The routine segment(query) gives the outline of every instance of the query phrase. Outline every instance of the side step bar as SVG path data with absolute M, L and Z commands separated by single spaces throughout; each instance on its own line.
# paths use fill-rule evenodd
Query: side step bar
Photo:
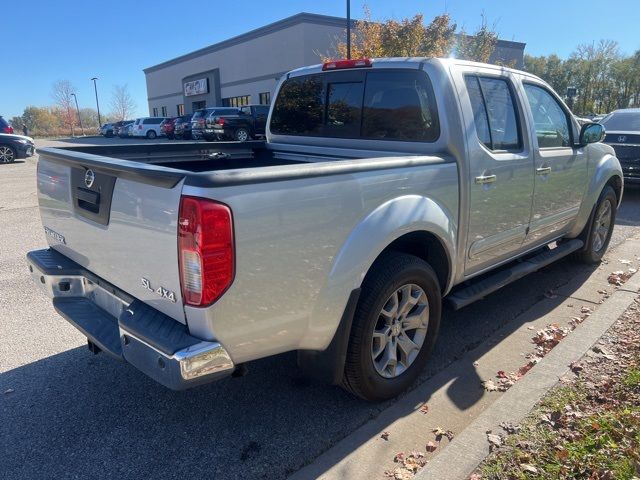
M 553 249 L 544 250 L 543 252 L 519 262 L 510 267 L 505 268 L 480 280 L 474 281 L 469 285 L 453 292 L 444 299 L 452 309 L 457 310 L 466 306 L 529 274 L 534 272 L 582 248 L 584 244 L 583 240 L 575 239 L 569 241 L 564 242 Z

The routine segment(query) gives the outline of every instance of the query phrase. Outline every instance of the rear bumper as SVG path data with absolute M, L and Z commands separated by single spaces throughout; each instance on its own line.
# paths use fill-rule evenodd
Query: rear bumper
M 235 366 L 224 347 L 217 342 L 203 341 L 190 335 L 185 326 L 106 282 L 54 250 L 44 249 L 27 253 L 27 260 L 32 277 L 36 283 L 53 301 L 54 307 L 59 314 L 82 332 L 93 346 L 119 360 L 126 361 L 169 389 L 181 390 L 222 378 L 233 372 Z

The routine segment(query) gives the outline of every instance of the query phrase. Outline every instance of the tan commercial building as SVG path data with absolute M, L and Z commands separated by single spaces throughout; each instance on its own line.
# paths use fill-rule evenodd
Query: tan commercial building
M 271 96 L 279 78 L 288 71 L 300 67 L 319 63 L 321 54 L 328 54 L 339 40 L 345 38 L 346 18 L 304 13 L 300 13 L 273 23 L 145 69 L 149 114 L 155 116 L 173 116 L 212 106 L 237 106 L 251 103 L 270 104 Z M 493 57 L 522 67 L 525 43 L 499 40 Z

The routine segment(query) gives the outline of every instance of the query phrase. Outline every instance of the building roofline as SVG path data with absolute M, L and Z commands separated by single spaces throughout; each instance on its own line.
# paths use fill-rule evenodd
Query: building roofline
M 142 70 L 145 74 L 173 65 L 211 53 L 254 39 L 285 29 L 289 27 L 303 23 L 310 23 L 320 25 L 334 26 L 346 28 L 346 18 L 322 15 L 304 12 L 301 12 L 261 27 L 194 51 L 144 69 Z M 353 25 L 356 20 L 352 20 Z
M 302 23 L 340 27 L 346 28 L 346 18 L 305 12 L 301 12 L 261 27 L 194 51 L 146 68 L 142 71 L 146 74 L 218 51 L 235 45 L 267 35 Z M 511 48 L 520 48 L 524 50 L 526 44 L 519 42 L 498 39 L 496 46 Z M 352 19 L 352 26 L 357 20 Z

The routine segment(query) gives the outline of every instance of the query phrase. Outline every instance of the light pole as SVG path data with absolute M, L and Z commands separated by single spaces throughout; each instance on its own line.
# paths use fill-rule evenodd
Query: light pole
M 351 25 L 350 4 L 350 0 L 347 0 L 347 59 L 351 59 Z
M 101 126 L 101 120 L 99 106 L 97 90 L 96 80 L 98 80 L 98 77 L 92 77 L 91 80 L 94 84 L 94 88 L 96 101 L 98 120 L 98 128 L 102 127 Z
M 79 110 L 77 97 L 75 93 L 71 93 L 75 100 L 77 113 L 80 126 L 81 127 L 82 135 L 85 136 L 85 135 L 81 119 L 80 112 Z

